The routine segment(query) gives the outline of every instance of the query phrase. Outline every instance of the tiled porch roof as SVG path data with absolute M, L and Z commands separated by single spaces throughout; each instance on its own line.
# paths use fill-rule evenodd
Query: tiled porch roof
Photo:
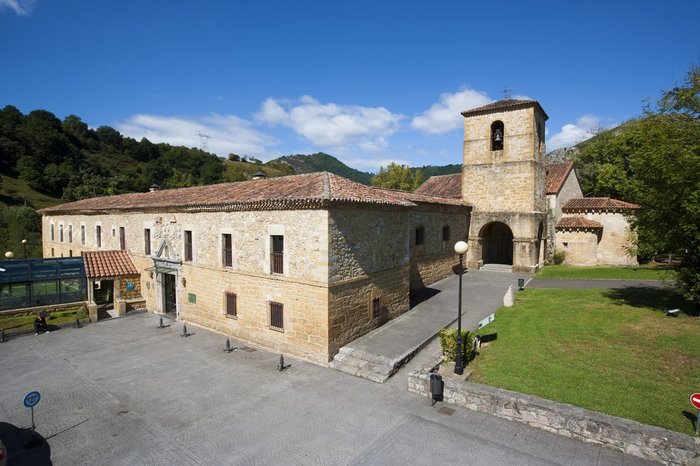
M 598 222 L 586 219 L 582 217 L 576 216 L 570 217 L 564 217 L 556 224 L 555 229 L 560 230 L 582 230 L 599 229 L 603 229 L 603 225 Z
M 85 264 L 86 274 L 87 278 L 98 278 L 115 277 L 129 275 L 136 275 L 139 273 L 128 254 L 127 251 L 119 250 L 110 250 L 108 251 L 93 251 L 83 252 L 83 259 Z

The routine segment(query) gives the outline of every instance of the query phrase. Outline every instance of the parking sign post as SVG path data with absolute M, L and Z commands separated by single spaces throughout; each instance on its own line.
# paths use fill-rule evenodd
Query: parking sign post
M 32 391 L 26 395 L 23 402 L 24 406 L 31 409 L 31 420 L 32 424 L 31 428 L 33 434 L 35 430 L 34 413 L 33 409 L 35 405 L 37 405 L 41 398 L 41 394 L 37 391 Z

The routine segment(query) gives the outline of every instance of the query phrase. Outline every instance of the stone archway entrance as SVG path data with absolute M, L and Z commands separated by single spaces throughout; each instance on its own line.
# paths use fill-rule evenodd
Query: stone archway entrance
M 483 227 L 480 236 L 482 240 L 482 256 L 483 264 L 498 264 L 513 265 L 513 234 L 510 228 L 504 223 L 498 221 L 489 223 Z

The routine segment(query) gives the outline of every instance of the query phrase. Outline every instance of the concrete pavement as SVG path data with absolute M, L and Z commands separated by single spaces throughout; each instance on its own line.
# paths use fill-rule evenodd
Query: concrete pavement
M 331 366 L 341 371 L 383 383 L 400 367 L 435 338 L 440 329 L 453 325 L 457 320 L 458 290 L 459 276 L 452 275 L 424 289 L 414 300 L 412 309 L 408 312 L 346 345 L 335 358 Z M 477 328 L 478 322 L 501 307 L 503 303 L 503 297 L 510 285 L 516 290 L 518 278 L 530 278 L 523 274 L 469 270 L 463 277 L 462 320 L 463 328 L 473 330 Z
M 528 426 L 439 403 L 433 408 L 425 398 L 407 392 L 405 378 L 401 385 L 375 383 L 301 361 L 286 359 L 291 366 L 284 372 L 275 371 L 279 356 L 232 341 L 238 350 L 228 354 L 222 351 L 225 340 L 223 336 L 192 327 L 190 337 L 180 338 L 180 324 L 158 330 L 158 316 L 134 312 L 128 316 L 88 325 L 81 329 L 66 328 L 44 335 L 18 337 L 0 345 L 0 373 L 3 379 L 0 394 L 0 433 L 30 426 L 30 411 L 21 404 L 26 393 L 38 389 L 43 397 L 35 409 L 37 433 L 49 443 L 26 450 L 22 445 L 26 439 L 17 438 L 9 447 L 9 464 L 104 465 L 323 464 L 383 464 L 566 465 L 651 464 L 615 451 L 554 435 Z

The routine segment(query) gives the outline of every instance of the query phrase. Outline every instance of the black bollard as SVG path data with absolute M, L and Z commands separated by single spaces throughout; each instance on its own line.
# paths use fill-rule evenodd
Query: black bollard
M 181 337 L 188 337 L 189 335 L 188 331 L 187 330 L 186 324 L 183 324 L 182 333 L 181 332 Z
M 160 317 L 159 322 L 158 328 L 165 328 L 163 322 L 163 317 Z
M 76 317 L 76 328 L 80 328 L 82 327 L 79 317 Z
M 279 371 L 283 371 L 285 368 L 284 358 L 282 354 L 281 353 L 277 369 Z
M 227 336 L 226 340 L 225 347 L 223 350 L 224 352 L 229 353 L 233 351 L 234 349 L 233 347 L 232 349 L 230 342 L 230 340 Z
M 4 343 L 6 341 L 5 339 L 4 330 L 2 329 L 0 329 L 0 343 Z

